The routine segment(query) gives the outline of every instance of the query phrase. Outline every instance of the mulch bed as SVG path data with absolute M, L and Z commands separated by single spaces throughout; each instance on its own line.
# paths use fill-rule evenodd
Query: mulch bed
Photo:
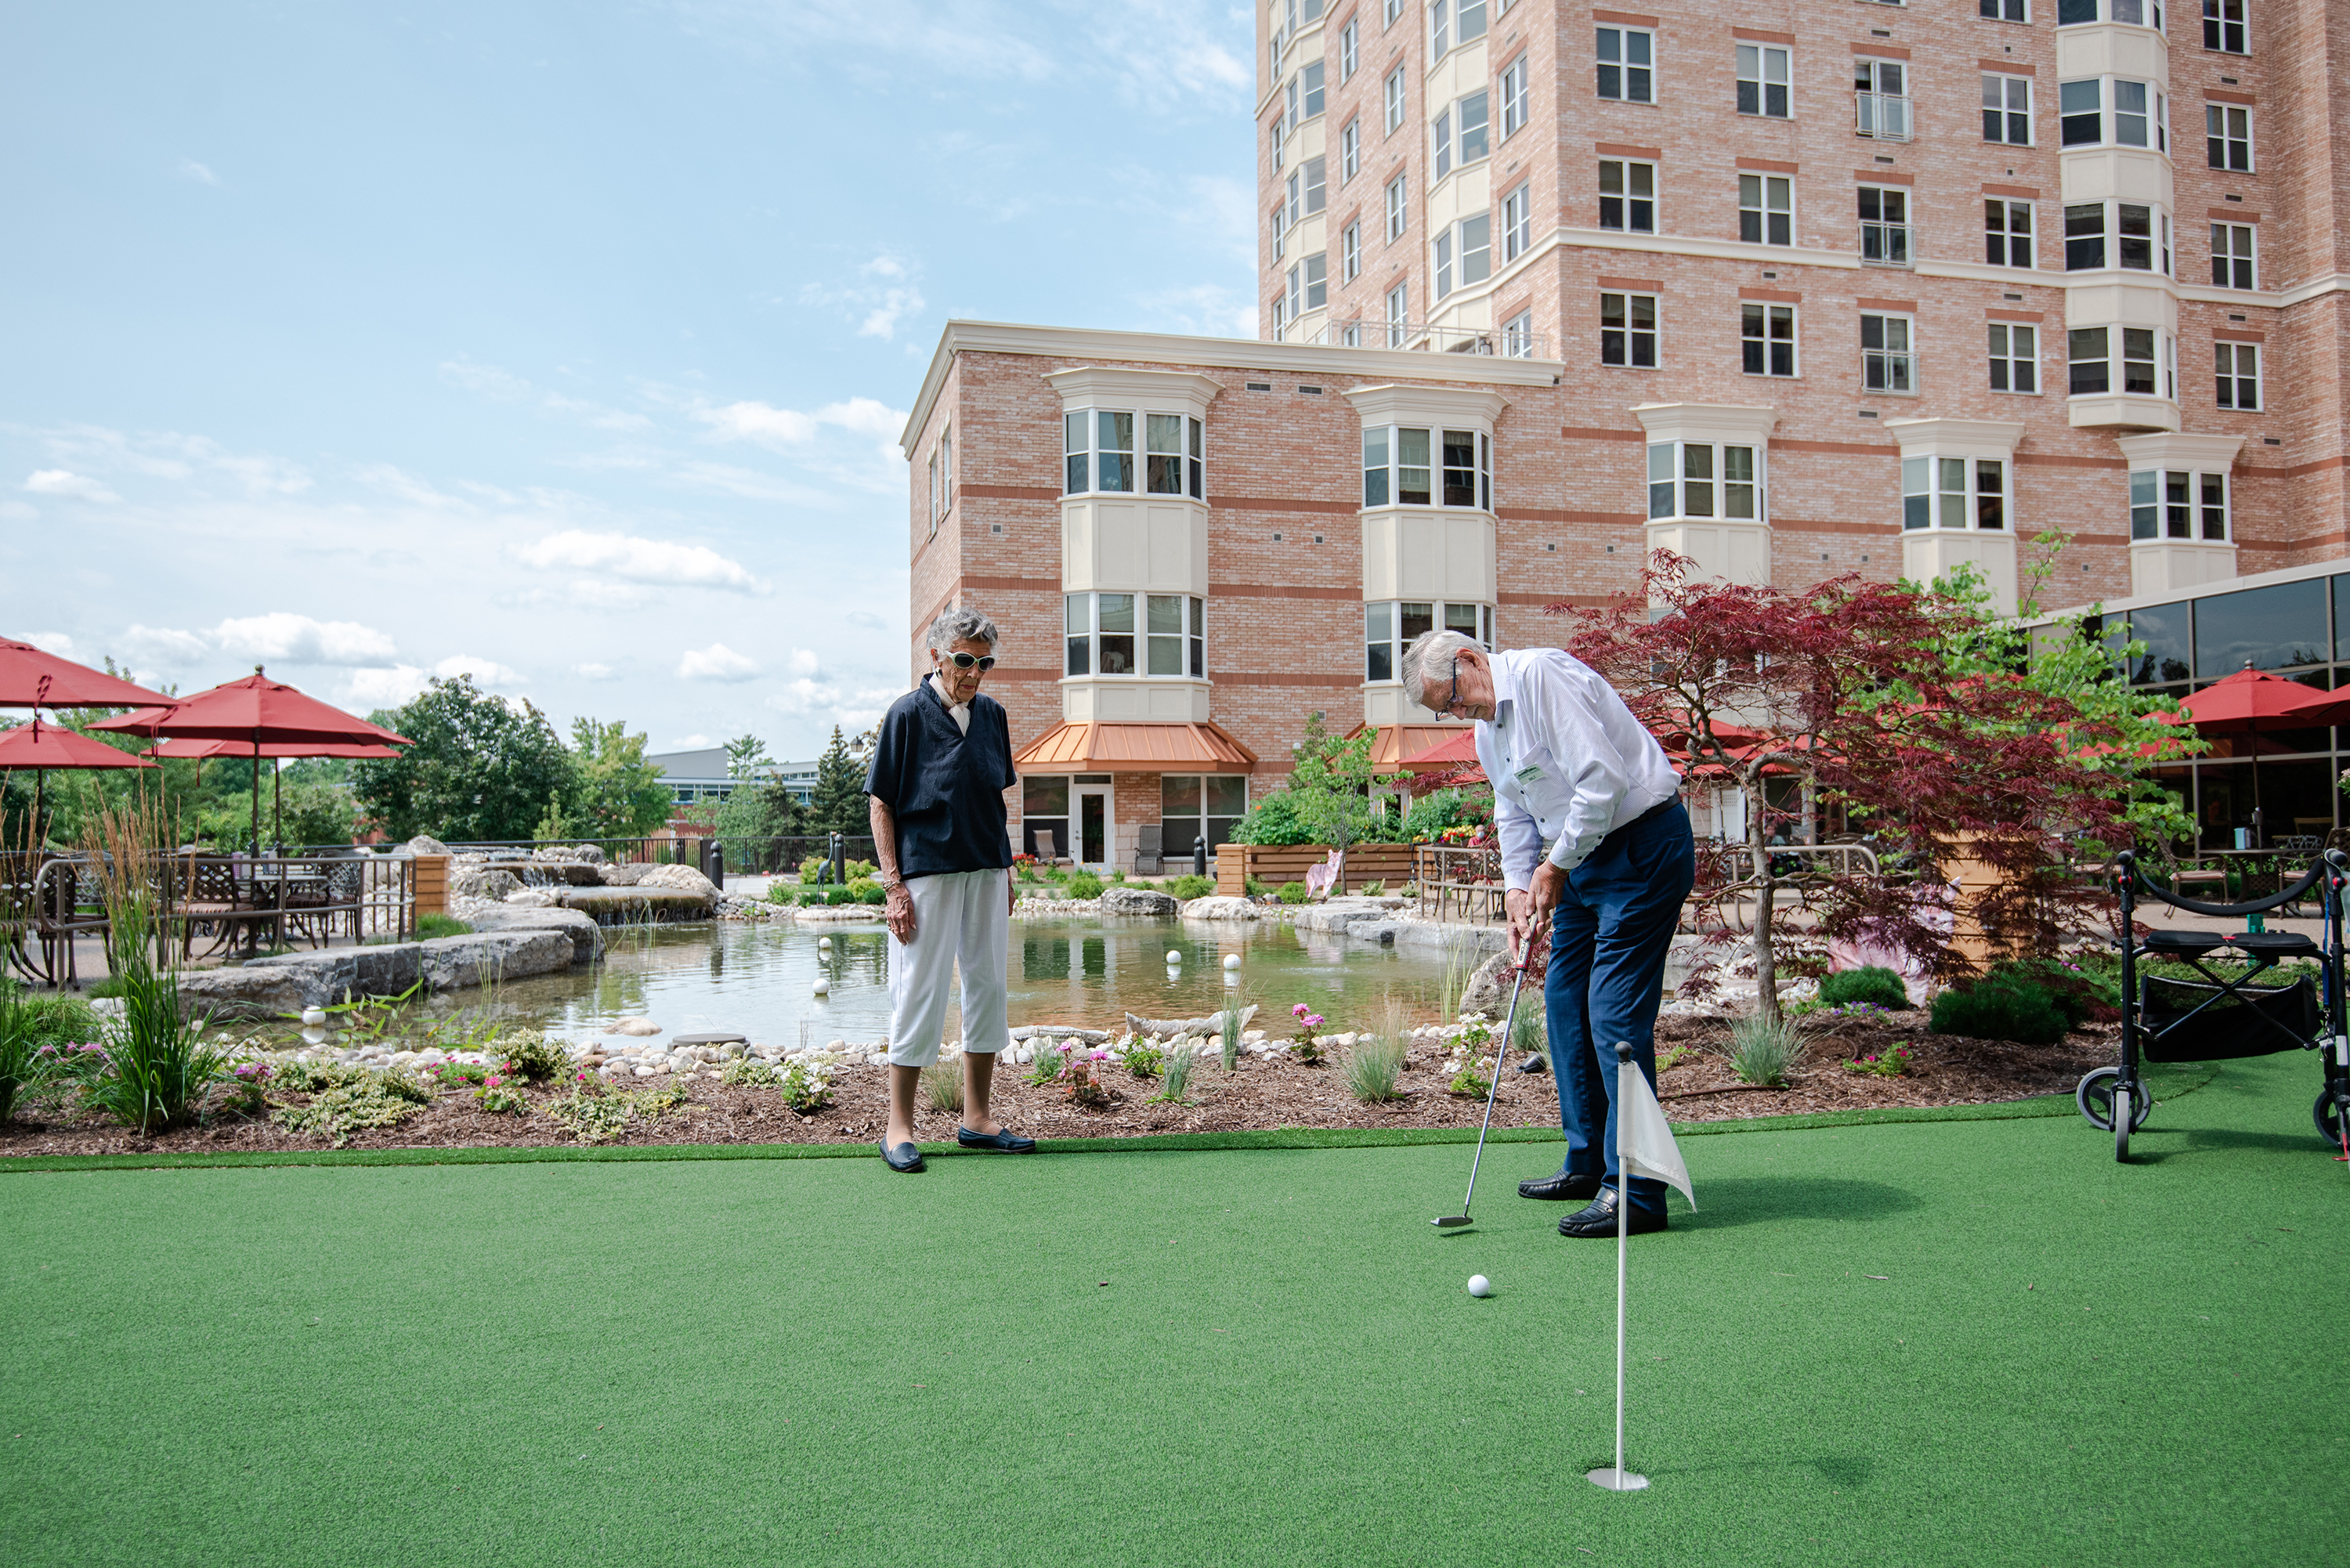
M 1866 1108 L 1996 1103 L 2071 1089 L 2085 1070 L 2117 1059 L 2117 1028 L 2095 1025 L 2048 1047 L 1927 1034 L 1923 1012 L 1844 1020 L 1807 1031 L 1808 1044 L 1782 1089 L 1739 1086 L 1728 1064 L 1729 1026 L 1721 1021 L 1666 1018 L 1658 1025 L 1658 1046 L 1691 1048 L 1659 1083 L 1667 1115 L 1679 1121 L 1711 1121 Z M 1040 1137 L 1114 1137 L 1291 1127 L 1475 1127 L 1484 1100 L 1447 1093 L 1440 1048 L 1414 1049 L 1399 1083 L 1406 1098 L 1379 1107 L 1356 1102 L 1336 1061 L 1318 1066 L 1243 1057 L 1231 1075 L 1207 1058 L 1193 1072 L 1189 1106 L 1147 1103 L 1159 1085 L 1113 1071 L 1107 1080 L 1122 1097 L 1105 1109 L 1070 1106 L 1057 1088 L 1024 1083 L 1026 1070 L 1006 1061 L 997 1075 L 993 1108 L 1001 1120 Z M 886 1108 L 885 1069 L 858 1065 L 838 1075 L 834 1106 L 805 1119 L 783 1108 L 774 1089 L 729 1086 L 699 1075 L 687 1079 L 688 1103 L 612 1140 L 617 1145 L 873 1142 L 881 1134 Z M 310 1149 L 329 1147 L 324 1136 L 295 1133 L 271 1121 L 242 1118 L 174 1129 L 148 1139 L 86 1116 L 60 1115 L 54 1106 L 19 1105 L 16 1121 L 0 1127 L 0 1157 Z M 396 1127 L 359 1131 L 344 1146 L 351 1148 L 530 1147 L 573 1143 L 566 1130 L 546 1115 L 502 1116 L 480 1110 L 467 1090 L 452 1089 Z M 1558 1107 L 1550 1077 L 1504 1070 L 1494 1115 L 1495 1126 L 1555 1126 Z M 1851 1072 L 1843 1060 L 1887 1050 L 1898 1041 L 1909 1044 L 1917 1061 L 1909 1075 L 1888 1078 Z M 952 1141 L 957 1116 L 924 1110 L 917 1131 L 925 1141 Z

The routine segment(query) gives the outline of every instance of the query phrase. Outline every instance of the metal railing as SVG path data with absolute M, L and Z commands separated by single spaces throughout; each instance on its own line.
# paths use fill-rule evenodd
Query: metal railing
M 1503 872 L 1499 848 L 1494 846 L 1467 846 L 1424 845 L 1415 846 L 1416 911 L 1420 917 L 1441 921 L 1495 924 L 1504 920 Z
M 1390 320 L 1383 317 L 1362 316 L 1351 318 L 1328 320 L 1312 333 L 1281 339 L 1328 346 L 1406 348 L 1410 350 L 1537 358 L 1549 358 L 1549 335 L 1537 332 L 1516 333 L 1499 327 L 1440 327 L 1419 320 Z M 1349 330 L 1355 335 L 1353 343 L 1347 342 Z
M 1861 225 L 1861 260 L 1866 265 L 1894 266 L 1911 266 L 1915 262 L 1914 226 L 1907 224 L 1863 222 Z
M 1911 99 L 1906 95 L 1863 91 L 1856 91 L 1856 134 L 1880 140 L 1908 141 L 1911 139 L 1913 121 Z

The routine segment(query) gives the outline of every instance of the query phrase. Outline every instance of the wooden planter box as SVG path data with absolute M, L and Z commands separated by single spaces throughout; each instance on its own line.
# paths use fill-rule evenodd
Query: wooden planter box
M 1332 851 L 1328 846 L 1249 846 L 1227 844 L 1218 847 L 1215 861 L 1218 895 L 1244 896 L 1246 877 L 1254 877 L 1270 890 L 1290 881 L 1304 881 L 1307 870 L 1325 862 Z M 1358 844 L 1347 852 L 1345 868 L 1346 887 L 1352 891 L 1371 881 L 1382 881 L 1390 892 L 1413 879 L 1414 846 L 1397 844 Z
M 412 860 L 411 872 L 414 916 L 447 913 L 450 857 L 420 855 Z M 412 917 L 408 925 L 412 931 L 414 922 Z

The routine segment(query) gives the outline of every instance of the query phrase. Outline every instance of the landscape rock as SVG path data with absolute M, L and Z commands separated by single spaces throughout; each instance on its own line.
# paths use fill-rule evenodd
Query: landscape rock
M 647 1037 L 659 1034 L 663 1029 L 648 1017 L 633 1016 L 619 1019 L 604 1031 L 608 1033 L 636 1037 Z
M 1180 905 L 1180 913 L 1184 919 L 1248 921 L 1259 919 L 1262 915 L 1261 908 L 1243 897 L 1208 896 L 1190 900 Z
M 1160 917 L 1174 916 L 1179 910 L 1179 901 L 1168 895 L 1152 889 L 1112 885 L 1104 890 L 1098 900 L 1101 911 L 1109 913 Z
M 575 947 L 569 932 L 558 930 L 526 930 L 503 933 L 482 933 L 438 939 L 417 944 L 419 974 L 430 990 L 448 990 L 501 981 L 512 981 L 569 969 Z
M 635 863 L 613 863 L 601 867 L 601 879 L 605 885 L 614 887 L 635 887 L 647 873 L 654 868 L 650 866 Z
M 574 943 L 574 964 L 594 963 L 603 956 L 602 929 L 590 914 L 570 909 L 527 906 L 515 902 L 452 907 L 452 913 L 465 920 L 477 932 L 504 932 L 535 930 L 555 930 L 566 933 Z
M 1454 1009 L 1456 1012 L 1479 1012 L 1498 1023 L 1503 1017 L 1509 1002 L 1510 984 L 1503 979 L 1512 967 L 1505 949 L 1492 954 L 1473 971 Z
M 446 845 L 430 836 L 420 834 L 408 841 L 393 853 L 405 857 L 446 857 L 452 853 Z
M 183 973 L 179 987 L 182 1011 L 192 1016 L 209 1015 L 217 1020 L 243 1022 L 271 1021 L 299 1012 L 309 1002 L 305 975 L 296 969 L 281 966 L 249 965 Z
M 524 885 L 512 872 L 490 865 L 460 865 L 449 877 L 448 888 L 451 897 L 502 901 Z
M 706 876 L 692 867 L 675 864 L 663 864 L 649 867 L 635 884 L 639 887 L 672 888 L 701 894 L 714 900 L 720 891 Z
M 544 909 L 555 907 L 556 896 L 544 888 L 525 887 L 510 893 L 502 900 L 504 904 L 518 908 Z

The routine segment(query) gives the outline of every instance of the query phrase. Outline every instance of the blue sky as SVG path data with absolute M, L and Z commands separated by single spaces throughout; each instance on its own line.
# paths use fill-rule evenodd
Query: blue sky
M 814 755 L 834 722 L 869 723 L 906 680 L 905 472 L 894 443 L 942 323 L 951 317 L 1253 336 L 1252 38 L 1247 8 L 1180 0 L 911 3 L 114 5 L 8 6 L 0 32 L 0 632 L 193 691 L 267 665 L 272 674 L 365 712 L 459 668 L 551 713 L 624 718 L 661 750 L 756 732 L 781 756 Z

